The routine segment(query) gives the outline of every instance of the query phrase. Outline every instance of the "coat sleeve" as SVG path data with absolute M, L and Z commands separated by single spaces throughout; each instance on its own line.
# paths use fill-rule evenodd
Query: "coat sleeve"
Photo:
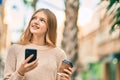
M 19 74 L 16 69 L 16 63 L 17 61 L 16 52 L 15 52 L 17 47 L 19 47 L 15 44 L 13 45 L 12 45 L 8 51 L 7 58 L 6 59 L 4 72 L 4 76 L 3 80 L 23 80 L 24 76 L 19 75 Z

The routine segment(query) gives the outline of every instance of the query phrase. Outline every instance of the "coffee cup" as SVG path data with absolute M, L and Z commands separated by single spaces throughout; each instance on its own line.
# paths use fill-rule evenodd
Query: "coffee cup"
M 70 66 L 72 69 L 73 65 L 72 62 L 68 60 L 64 59 L 66 60 L 63 60 L 59 70 L 60 73 L 65 71 L 64 70 L 64 69 L 68 69 Z

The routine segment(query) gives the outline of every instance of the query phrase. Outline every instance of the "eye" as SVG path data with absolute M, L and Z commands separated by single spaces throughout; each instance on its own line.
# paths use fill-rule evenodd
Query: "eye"
M 41 18 L 40 21 L 42 22 L 46 22 L 45 19 Z
M 32 19 L 31 20 L 37 19 L 35 18 L 37 17 L 32 17 Z

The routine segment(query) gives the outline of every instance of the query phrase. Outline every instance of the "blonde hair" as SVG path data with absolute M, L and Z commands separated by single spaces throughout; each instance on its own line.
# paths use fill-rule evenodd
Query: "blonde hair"
M 19 44 L 25 45 L 30 43 L 31 40 L 33 35 L 32 34 L 30 31 L 29 27 L 30 27 L 31 20 L 34 15 L 39 12 L 43 12 L 47 17 L 48 28 L 45 36 L 45 41 L 47 45 L 54 47 L 56 46 L 56 42 L 57 32 L 57 22 L 56 17 L 53 12 L 52 12 L 48 9 L 40 9 L 36 11 L 32 16 L 29 23 L 27 28 L 24 33 L 23 33 L 19 42 Z

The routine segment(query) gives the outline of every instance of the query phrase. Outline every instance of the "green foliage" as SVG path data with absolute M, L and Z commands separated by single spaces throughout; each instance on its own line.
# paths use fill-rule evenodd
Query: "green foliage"
M 117 12 L 116 17 L 118 21 L 120 17 L 120 6 L 117 10 Z
M 31 6 L 35 11 L 36 9 L 36 4 L 38 0 L 23 0 L 24 4 L 28 6 Z
M 108 10 L 112 7 L 115 2 L 119 2 L 119 0 L 110 0 L 110 3 L 107 8 Z
M 99 63 L 92 63 L 88 64 L 89 68 L 88 70 L 82 72 L 82 79 L 85 80 L 102 80 L 103 74 L 103 64 L 98 62 Z
M 116 13 L 113 18 L 114 19 L 116 19 L 116 22 L 112 25 L 110 30 L 110 34 L 116 29 L 114 28 L 116 24 L 117 25 L 120 25 L 120 6 L 119 6 L 116 11 Z M 119 0 L 110 0 L 110 4 L 108 5 L 107 10 L 109 11 L 110 8 L 116 3 L 120 3 Z M 119 27 L 120 27 L 120 26 L 119 26 Z
M 33 2 L 33 0 L 23 0 L 25 4 L 32 4 Z
M 120 20 L 119 20 L 113 24 L 110 30 L 110 35 L 115 29 L 115 25 L 119 25 L 120 25 Z M 119 27 L 120 27 L 120 26 L 119 26 Z

